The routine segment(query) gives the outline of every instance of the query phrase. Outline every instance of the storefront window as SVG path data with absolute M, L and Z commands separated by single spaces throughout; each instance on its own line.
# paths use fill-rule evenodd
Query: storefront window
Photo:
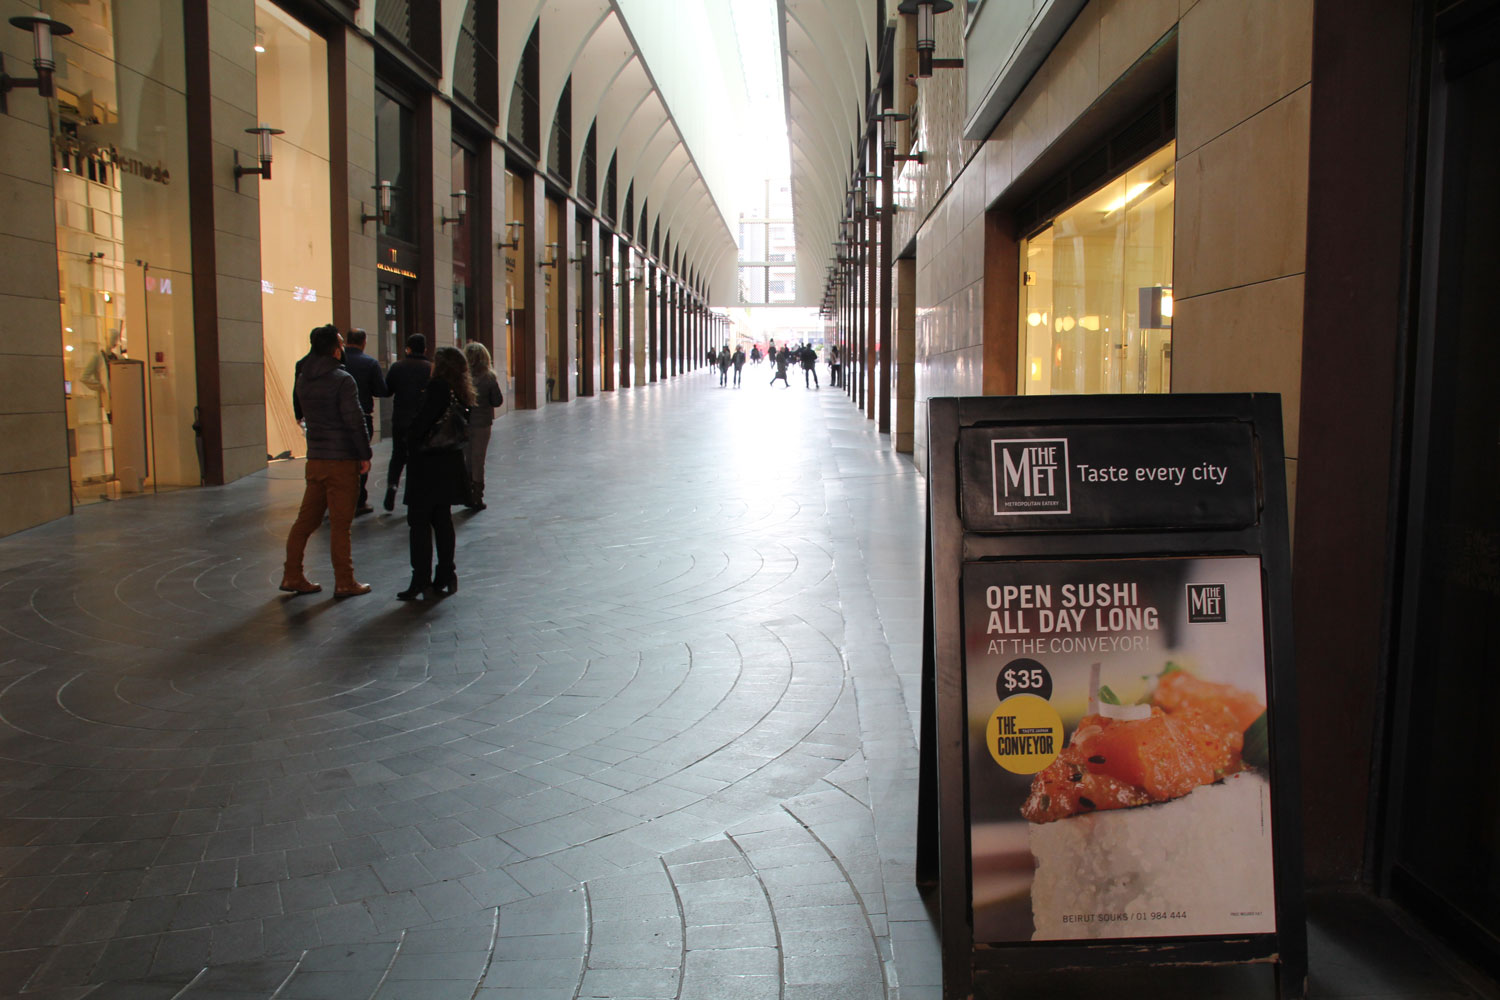
M 1175 144 L 1170 144 L 1107 185 L 1060 213 L 1051 226 L 1022 244 L 1022 326 L 1019 394 L 1164 393 L 1171 389 L 1172 266 Z
M 477 339 L 473 316 L 474 300 L 474 281 L 475 237 L 479 227 L 470 224 L 478 198 L 478 157 L 463 145 L 454 142 L 451 147 L 451 190 L 455 193 L 464 191 L 468 209 L 461 219 L 451 224 L 453 268 L 453 343 L 460 347 L 472 339 Z
M 121 12 L 108 0 L 74 0 L 47 4 L 47 12 L 72 25 L 74 34 L 57 39 L 56 99 L 52 122 L 55 207 L 70 465 L 76 504 L 137 492 L 200 484 L 203 472 L 195 430 L 196 380 L 192 302 L 181 4 L 142 1 Z
M 377 89 L 375 98 L 376 108 L 376 158 L 377 180 L 381 182 L 390 181 L 393 190 L 391 224 L 379 226 L 381 235 L 411 242 L 415 235 L 415 208 L 417 193 L 411 154 L 414 124 L 412 110 L 382 89 Z
M 525 288 L 522 274 L 518 266 L 521 249 L 527 236 L 521 223 L 524 216 L 525 192 L 522 177 L 507 169 L 505 176 L 508 224 L 505 236 L 506 242 L 518 244 L 514 246 L 507 245 L 504 251 L 506 310 L 506 354 L 507 378 L 513 381 L 516 373 L 517 355 L 516 337 L 525 322 L 524 314 L 526 307 Z
M 327 51 L 326 40 L 267 0 L 256 0 L 257 102 L 259 120 L 286 131 L 275 139 L 274 181 L 258 183 L 261 235 L 261 282 L 268 456 L 276 458 L 305 456 L 306 441 L 294 415 L 293 398 L 295 362 L 307 354 L 309 331 L 332 321 L 331 283 L 330 182 Z

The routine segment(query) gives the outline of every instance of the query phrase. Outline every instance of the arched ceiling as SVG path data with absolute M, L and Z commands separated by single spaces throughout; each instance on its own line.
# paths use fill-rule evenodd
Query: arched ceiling
M 658 224 L 703 283 L 713 304 L 732 305 L 737 298 L 736 246 L 722 203 L 724 195 L 706 181 L 700 164 L 705 151 L 689 149 L 675 116 L 658 87 L 617 0 L 498 0 L 499 30 L 498 59 L 500 123 L 498 133 L 505 136 L 515 74 L 533 26 L 540 23 L 540 136 L 549 136 L 563 87 L 572 77 L 572 126 L 575 186 L 582 178 L 582 149 L 590 127 L 597 121 L 596 158 L 600 186 L 611 158 L 617 156 L 617 189 L 622 211 L 625 192 L 635 183 L 637 206 L 649 205 L 650 215 L 644 237 Z M 449 92 L 466 0 L 442 0 L 444 87 Z M 600 191 L 576 192 L 597 203 Z
M 784 77 L 791 156 L 791 181 L 796 233 L 798 305 L 815 306 L 821 302 L 829 266 L 835 261 L 835 246 L 853 178 L 856 148 L 863 135 L 868 69 L 875 64 L 878 39 L 875 4 L 867 0 L 779 0 L 784 26 Z

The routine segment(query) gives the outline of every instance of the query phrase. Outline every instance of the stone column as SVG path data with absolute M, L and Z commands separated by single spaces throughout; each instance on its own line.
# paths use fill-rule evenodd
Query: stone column
M 580 305 L 582 318 L 579 396 L 593 396 L 600 390 L 600 343 L 603 314 L 601 307 L 600 244 L 601 233 L 598 219 L 589 215 L 586 225 L 579 230 L 584 242 L 582 260 L 579 264 Z
M 520 327 L 515 333 L 516 353 L 516 409 L 536 409 L 546 400 L 545 388 L 547 351 L 545 310 L 546 292 L 540 270 L 540 254 L 546 239 L 546 193 L 543 179 L 538 173 L 523 177 L 524 204 L 519 207 L 518 217 L 523 223 L 517 266 L 520 270 L 526 305 Z
M 562 402 L 570 400 L 576 393 L 576 352 L 578 325 L 577 308 L 579 300 L 578 284 L 581 274 L 570 262 L 576 251 L 578 229 L 574 204 L 567 198 L 560 205 L 558 231 L 558 245 L 555 249 L 555 263 L 553 268 L 558 287 L 558 364 L 556 382 L 553 392 L 553 401 Z

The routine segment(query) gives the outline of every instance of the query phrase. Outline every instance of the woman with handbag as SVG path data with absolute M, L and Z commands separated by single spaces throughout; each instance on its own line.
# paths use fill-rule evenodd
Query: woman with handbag
M 483 344 L 471 340 L 464 348 L 476 399 L 469 415 L 469 436 L 464 451 L 470 484 L 470 494 L 466 502 L 467 508 L 477 511 L 487 509 L 484 500 L 486 454 L 492 431 L 495 409 L 503 404 L 503 395 L 499 387 L 497 376 L 492 368 L 491 356 Z
M 468 487 L 463 450 L 468 434 L 468 410 L 474 403 L 474 391 L 463 352 L 451 346 L 436 350 L 431 378 L 423 392 L 407 441 L 410 454 L 404 500 L 409 524 L 412 579 L 408 588 L 396 595 L 399 600 L 430 599 L 457 591 L 455 556 L 456 540 L 450 505 L 467 501 Z M 431 565 L 434 536 L 437 548 L 436 573 Z

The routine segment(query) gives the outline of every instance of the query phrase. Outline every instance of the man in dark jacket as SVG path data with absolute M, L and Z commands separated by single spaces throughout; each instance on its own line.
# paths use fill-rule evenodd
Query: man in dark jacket
M 815 349 L 809 344 L 804 343 L 798 350 L 798 356 L 804 372 L 804 384 L 806 388 L 810 376 L 813 388 L 820 388 L 816 371 L 816 365 L 817 357 Z
M 331 522 L 330 553 L 335 575 L 335 596 L 344 597 L 368 593 L 371 587 L 354 579 L 350 530 L 358 496 L 359 476 L 369 472 L 371 450 L 354 378 L 339 366 L 343 343 L 336 327 L 326 326 L 314 330 L 310 338 L 312 351 L 300 366 L 294 393 L 306 423 L 308 446 L 304 494 L 298 516 L 288 535 L 281 590 L 300 595 L 319 592 L 322 586 L 307 580 L 302 565 L 307 540 L 321 523 L 326 509 Z
M 367 336 L 363 329 L 353 328 L 345 336 L 342 366 L 355 380 L 360 405 L 364 415 L 367 435 L 373 442 L 373 420 L 374 398 L 386 396 L 388 392 L 378 360 L 364 353 Z M 368 472 L 361 474 L 359 497 L 355 516 L 371 513 L 373 509 L 368 502 Z
M 431 362 L 426 359 L 426 339 L 421 333 L 407 337 L 405 357 L 391 366 L 386 375 L 386 386 L 393 399 L 392 418 L 392 451 L 383 506 L 386 511 L 393 511 L 400 477 L 407 460 L 407 433 L 418 410 L 422 392 L 431 376 Z

